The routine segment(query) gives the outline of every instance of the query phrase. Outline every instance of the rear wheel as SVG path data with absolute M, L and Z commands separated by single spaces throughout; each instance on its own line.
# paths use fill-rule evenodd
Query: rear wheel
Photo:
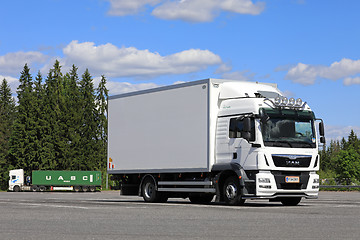
M 225 181 L 223 188 L 223 193 L 225 202 L 230 205 L 243 205 L 245 201 L 245 199 L 241 199 L 241 187 L 238 178 L 235 176 L 229 176 Z
M 282 198 L 280 199 L 281 203 L 285 206 L 295 206 L 299 204 L 301 200 L 301 197 L 290 197 L 288 198 Z
M 42 192 L 46 191 L 46 187 L 44 186 L 40 186 L 39 189 L 40 192 Z
M 34 192 L 38 191 L 38 187 L 36 186 L 32 186 L 31 190 Z
M 88 192 L 89 189 L 88 186 L 83 186 L 82 189 L 83 192 Z
M 154 181 L 151 177 L 147 177 L 143 182 L 141 187 L 141 191 L 143 198 L 145 202 L 166 202 L 167 200 L 167 198 L 162 198 L 163 195 L 157 191 L 156 190 L 156 186 Z
M 74 186 L 73 188 L 75 192 L 80 192 L 81 191 L 81 187 L 79 186 Z
M 94 186 L 90 186 L 89 188 L 90 192 L 95 192 L 96 191 L 96 187 Z

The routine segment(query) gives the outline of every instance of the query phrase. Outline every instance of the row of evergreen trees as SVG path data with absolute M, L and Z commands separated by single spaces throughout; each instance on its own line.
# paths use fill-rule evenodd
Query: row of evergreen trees
M 57 60 L 44 80 L 40 71 L 34 79 L 27 64 L 25 65 L 19 79 L 20 84 L 17 90 L 17 104 L 15 104 L 8 82 L 4 79 L 1 84 L 0 92 L 0 188 L 7 189 L 8 172 L 10 169 L 23 168 L 28 175 L 33 170 L 100 170 L 104 173 L 106 169 L 107 116 L 107 103 L 108 91 L 105 86 L 107 80 L 103 75 L 97 88 L 95 89 L 92 77 L 87 69 L 79 78 L 77 71 L 78 69 L 74 64 L 67 74 L 62 74 L 60 64 Z
M 341 141 L 331 141 L 329 146 L 321 151 L 320 150 L 321 165 L 320 163 L 321 172 L 320 174 L 323 178 L 328 177 L 337 179 L 337 182 L 332 181 L 332 184 L 340 183 L 343 184 L 349 184 L 353 183 L 360 184 L 360 140 L 352 129 L 347 140 L 343 137 Z

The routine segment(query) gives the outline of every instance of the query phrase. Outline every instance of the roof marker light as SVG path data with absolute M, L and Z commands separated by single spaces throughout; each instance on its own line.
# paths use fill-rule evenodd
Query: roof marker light
M 294 106 L 295 102 L 295 99 L 294 98 L 290 98 L 289 100 L 289 104 L 287 105 L 291 106 Z
M 302 105 L 302 99 L 300 98 L 299 97 L 296 101 L 295 106 L 299 106 L 298 107 Z
M 283 97 L 282 100 L 282 105 L 287 105 L 288 103 L 288 98 L 287 97 Z
M 274 102 L 276 106 L 280 105 L 281 101 L 281 99 L 278 95 L 278 97 L 276 97 Z

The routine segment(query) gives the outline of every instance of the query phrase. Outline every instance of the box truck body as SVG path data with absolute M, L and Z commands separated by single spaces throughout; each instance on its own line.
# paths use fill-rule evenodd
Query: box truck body
M 316 198 L 318 193 L 318 176 L 316 172 L 319 167 L 318 147 L 319 143 L 315 126 L 315 116 L 308 105 L 300 100 L 288 99 L 278 90 L 277 85 L 214 79 L 207 79 L 198 81 L 112 96 L 108 100 L 108 173 L 121 182 L 122 194 L 138 194 L 144 197 L 145 201 L 164 201 L 169 197 L 189 197 L 192 202 L 207 202 L 216 194 L 216 201 L 224 201 L 231 204 L 240 204 L 246 199 L 264 198 L 281 201 L 285 204 L 297 204 L 301 197 Z
M 213 154 L 210 150 L 210 144 L 214 144 L 210 139 L 210 131 L 209 127 L 210 121 L 209 88 L 196 84 L 185 88 L 172 88 L 162 91 L 150 92 L 146 94 L 135 95 L 129 94 L 119 98 L 114 98 L 109 101 L 109 113 L 108 118 L 110 129 L 108 136 L 109 142 L 109 155 L 112 159 L 111 166 L 111 173 L 152 172 L 171 172 L 188 171 L 192 172 L 201 171 L 208 171 L 213 159 Z
M 10 170 L 9 174 L 10 178 L 9 183 L 9 191 L 37 191 L 56 190 L 93 191 L 101 187 L 101 171 L 53 171 L 49 170 L 45 171 L 33 171 L 32 176 L 24 177 L 24 169 L 17 169 L 15 170 Z

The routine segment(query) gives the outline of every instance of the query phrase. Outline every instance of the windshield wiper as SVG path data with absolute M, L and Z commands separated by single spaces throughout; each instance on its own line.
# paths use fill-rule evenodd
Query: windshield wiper
M 308 146 L 313 147 L 313 145 L 316 143 L 311 143 L 303 141 L 293 141 L 292 143 L 300 144 L 304 144 Z
M 269 142 L 273 144 L 273 146 L 277 146 L 275 145 L 279 146 L 278 144 L 275 143 L 285 144 L 289 145 L 292 149 L 293 147 L 293 146 L 290 142 L 286 141 L 267 141 L 265 142 Z M 280 145 L 280 147 L 281 146 L 283 145 Z

